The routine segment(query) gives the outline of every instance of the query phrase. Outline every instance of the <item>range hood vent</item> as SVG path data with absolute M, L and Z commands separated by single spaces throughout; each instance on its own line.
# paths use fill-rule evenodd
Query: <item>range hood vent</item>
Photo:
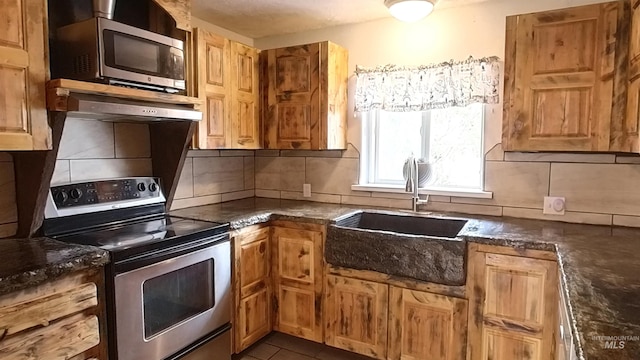
M 203 113 L 183 105 L 130 100 L 106 96 L 77 93 L 72 93 L 68 95 L 67 106 L 67 116 L 76 118 L 91 119 L 122 122 L 139 121 L 153 122 L 154 121 L 200 121 Z

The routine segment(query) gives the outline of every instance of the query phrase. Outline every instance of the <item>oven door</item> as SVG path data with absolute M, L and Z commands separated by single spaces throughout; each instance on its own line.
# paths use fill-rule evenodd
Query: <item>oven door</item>
M 231 304 L 230 242 L 226 241 L 190 253 L 165 260 L 114 276 L 114 285 L 117 351 L 119 360 L 158 360 L 163 359 L 181 350 L 197 340 L 230 322 Z

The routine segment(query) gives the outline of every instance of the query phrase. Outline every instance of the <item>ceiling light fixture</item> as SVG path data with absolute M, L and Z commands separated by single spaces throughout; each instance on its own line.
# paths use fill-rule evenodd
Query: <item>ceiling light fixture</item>
M 437 0 L 385 0 L 384 3 L 389 9 L 391 15 L 401 21 L 408 22 L 415 22 L 422 19 L 431 13 Z

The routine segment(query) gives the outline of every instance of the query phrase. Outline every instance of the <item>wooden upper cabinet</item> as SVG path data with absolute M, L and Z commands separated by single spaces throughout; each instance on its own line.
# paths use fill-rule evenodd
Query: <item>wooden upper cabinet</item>
M 202 109 L 203 117 L 199 124 L 197 140 L 199 149 L 206 149 L 225 148 L 231 142 L 230 129 L 230 107 L 231 103 L 230 90 L 231 83 L 230 64 L 230 44 L 229 40 L 201 29 L 194 29 L 194 43 L 196 44 L 195 71 L 197 86 L 197 95 L 205 102 Z
M 627 114 L 626 121 L 620 128 L 616 129 L 616 133 L 619 139 L 614 139 L 618 151 L 640 152 L 640 145 L 638 141 L 638 128 L 640 121 L 640 0 L 631 0 L 631 30 L 629 48 L 629 76 L 628 91 Z
M 232 104 L 231 109 L 232 113 L 231 128 L 231 148 L 254 149 L 258 149 L 262 147 L 261 141 L 259 113 L 259 54 L 257 49 L 232 41 L 231 44 L 231 100 Z
M 330 42 L 317 43 L 263 51 L 261 57 L 263 72 L 263 94 L 264 144 L 266 149 L 303 149 L 318 150 L 346 148 L 348 53 L 344 48 Z
M 508 150 L 533 151 L 622 151 L 629 146 L 628 132 L 637 133 L 637 127 L 627 125 L 626 114 L 626 99 L 628 35 L 628 10 L 623 1 L 584 6 L 552 11 L 507 17 L 505 68 L 505 89 L 503 129 L 503 149 Z
M 198 127 L 197 143 L 195 147 L 202 149 L 256 149 L 261 148 L 258 107 L 259 97 L 259 69 L 258 65 L 259 57 L 257 50 L 242 44 L 230 41 L 224 37 L 199 29 L 194 29 L 194 40 L 196 52 L 194 59 L 197 96 L 205 102 L 202 109 L 203 118 Z
M 474 251 L 470 249 L 469 258 L 469 277 L 467 287 L 471 290 L 469 301 L 475 307 L 469 310 L 469 360 L 509 360 L 516 359 L 539 360 L 555 360 L 556 350 L 555 332 L 557 325 L 558 302 L 557 265 L 554 261 L 525 258 L 515 256 Z
M 45 82 L 48 78 L 48 61 L 46 41 L 46 0 L 8 0 L 2 2 L 2 11 L 0 11 L 0 150 L 46 150 L 51 148 L 51 131 L 48 124 L 46 108 Z

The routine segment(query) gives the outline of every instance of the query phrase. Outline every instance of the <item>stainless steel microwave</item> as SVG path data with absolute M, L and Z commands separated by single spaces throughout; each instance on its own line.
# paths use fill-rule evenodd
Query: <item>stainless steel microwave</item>
M 182 41 L 100 17 L 96 17 L 91 19 L 62 27 L 57 30 L 57 37 L 54 67 L 55 76 L 79 80 L 100 81 L 115 85 L 137 87 L 173 93 L 185 91 L 184 45 Z

